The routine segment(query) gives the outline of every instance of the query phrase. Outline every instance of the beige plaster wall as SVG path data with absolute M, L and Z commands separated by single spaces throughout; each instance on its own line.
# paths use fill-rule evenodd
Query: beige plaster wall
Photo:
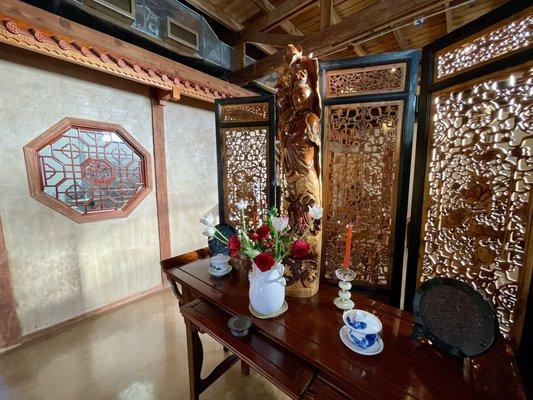
M 183 99 L 178 103 L 167 103 L 164 114 L 165 118 L 166 151 L 169 201 L 169 207 L 172 255 L 177 255 L 189 251 L 207 246 L 207 238 L 201 234 L 202 229 L 198 220 L 208 212 L 218 217 L 217 169 L 214 106 L 206 103 L 187 99 Z
M 140 85 L 0 44 L 0 122 L 0 213 L 3 224 L 12 277 L 12 284 L 24 335 L 161 284 L 155 194 L 155 190 L 125 219 L 78 224 L 30 197 L 23 154 L 23 146 L 66 116 L 120 123 L 149 151 L 153 150 L 149 89 Z

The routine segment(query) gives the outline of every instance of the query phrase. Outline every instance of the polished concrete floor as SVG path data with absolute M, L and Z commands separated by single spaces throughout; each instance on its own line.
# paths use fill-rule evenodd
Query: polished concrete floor
M 177 308 L 177 303 L 170 290 L 165 291 L 107 313 L 87 319 L 0 355 L 0 400 L 117 400 L 188 399 L 189 394 L 185 330 L 184 322 Z M 248 376 L 241 375 L 238 363 L 202 394 L 201 399 L 225 400 L 230 399 L 288 399 L 285 395 L 254 371 Z M 225 356 L 221 346 L 205 335 L 201 335 L 205 353 L 204 375 Z

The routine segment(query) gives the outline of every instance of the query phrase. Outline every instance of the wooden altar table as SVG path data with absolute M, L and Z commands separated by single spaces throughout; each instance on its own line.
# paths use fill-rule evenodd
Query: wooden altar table
M 506 343 L 501 339 L 486 353 L 461 363 L 458 358 L 443 354 L 428 344 L 411 338 L 413 318 L 411 314 L 355 294 L 356 307 L 372 312 L 380 318 L 383 324 L 382 336 L 384 343 L 384 351 L 377 356 L 362 356 L 351 351 L 340 341 L 339 330 L 343 324 L 340 311 L 332 304 L 338 290 L 334 286 L 322 284 L 317 295 L 308 299 L 288 298 L 289 310 L 275 319 L 263 320 L 252 317 L 248 309 L 248 290 L 247 267 L 237 265 L 228 276 L 220 278 L 211 277 L 207 271 L 209 260 L 196 258 L 208 256 L 208 252 L 203 250 L 163 261 L 162 265 L 180 303 L 180 309 L 186 324 L 191 399 L 197 399 L 204 390 L 239 359 L 267 378 L 292 398 L 309 400 L 380 399 L 512 399 L 521 400 L 525 397 L 512 352 Z M 203 354 L 199 331 L 210 335 L 232 353 L 205 378 L 200 378 Z M 243 338 L 232 337 L 227 324 L 228 318 L 238 314 L 250 315 L 253 323 L 249 335 Z

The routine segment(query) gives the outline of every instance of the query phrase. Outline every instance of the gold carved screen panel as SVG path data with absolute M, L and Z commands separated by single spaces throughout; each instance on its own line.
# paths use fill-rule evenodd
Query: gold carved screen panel
M 265 102 L 263 103 L 235 104 L 227 104 L 221 106 L 221 116 L 220 121 L 221 123 L 240 122 L 268 121 L 269 117 L 269 104 Z
M 393 259 L 396 194 L 397 180 L 402 131 L 403 100 L 368 103 L 357 103 L 327 106 L 325 110 L 324 135 L 325 140 L 324 181 L 323 257 L 326 278 L 334 278 L 334 272 L 342 263 L 344 252 L 346 225 L 352 222 L 354 231 L 351 255 L 351 263 L 356 273 L 356 281 L 357 285 L 389 288 L 391 284 L 391 274 Z
M 533 12 L 527 11 L 520 16 L 515 16 L 505 21 L 499 27 L 491 27 L 485 32 L 481 32 L 477 37 L 470 39 L 465 43 L 460 42 L 455 45 L 437 52 L 435 59 L 435 80 L 438 81 L 452 76 L 476 66 L 489 62 L 504 55 L 529 47 L 532 43 L 531 38 L 531 33 L 533 29 Z
M 532 83 L 532 69 L 522 68 L 491 79 L 486 77 L 433 95 L 427 167 L 421 263 L 418 282 L 440 276 L 451 277 L 470 283 L 491 301 L 497 313 L 502 334 L 508 338 L 520 313 L 520 297 L 527 293 L 527 282 L 533 260 L 526 260 L 528 242 L 531 230 L 533 170 Z
M 407 65 L 406 63 L 391 64 L 367 67 L 361 67 L 349 69 L 326 71 L 326 94 L 327 98 L 334 97 L 356 96 L 379 93 L 383 93 L 400 92 L 405 90 Z
M 222 128 L 220 132 L 221 139 L 222 165 L 222 181 L 224 196 L 224 221 L 236 227 L 239 225 L 240 215 L 236 205 L 240 200 L 248 200 L 249 206 L 245 212 L 250 213 L 255 209 L 260 219 L 269 206 L 269 193 L 268 156 L 269 152 L 268 127 L 237 127 L 235 128 Z

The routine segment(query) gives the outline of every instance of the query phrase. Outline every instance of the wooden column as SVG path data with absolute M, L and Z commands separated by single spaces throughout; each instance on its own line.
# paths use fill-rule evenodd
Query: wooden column
M 167 177 L 165 146 L 164 111 L 164 106 L 166 98 L 168 94 L 154 89 L 152 96 L 152 116 L 153 138 L 155 177 L 155 182 L 157 206 L 157 214 L 159 235 L 160 259 L 163 260 L 171 257 L 168 198 Z
M 0 218 L 0 349 L 19 343 L 21 338 L 21 330 L 19 321 L 16 312 L 16 306 L 12 290 L 8 256 L 5 244 L 2 222 Z
M 245 67 L 246 45 L 246 42 L 242 42 L 235 45 L 234 50 L 235 70 L 237 70 L 241 69 Z

